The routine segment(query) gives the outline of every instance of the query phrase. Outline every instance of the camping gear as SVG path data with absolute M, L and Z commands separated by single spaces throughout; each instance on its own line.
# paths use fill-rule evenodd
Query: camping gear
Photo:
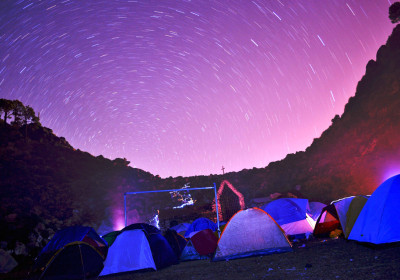
M 195 232 L 206 229 L 211 229 L 212 231 L 216 231 L 218 228 L 217 224 L 216 224 L 209 219 L 207 218 L 202 217 L 193 221 L 185 233 L 185 238 L 190 238 L 194 233 Z
M 127 230 L 120 233 L 116 238 L 109 250 L 108 256 L 104 263 L 104 268 L 99 275 L 101 276 L 112 274 L 145 269 L 151 269 L 156 270 L 156 267 L 147 237 L 142 229 L 134 229 L 132 230 Z
M 308 199 L 290 198 L 280 198 L 269 203 L 261 208 L 266 212 L 279 224 L 286 234 L 291 236 L 298 235 L 304 235 L 311 234 L 314 229 L 315 222 L 308 214 L 309 210 Z
M 36 260 L 28 279 L 85 279 L 93 277 L 97 277 L 103 268 L 103 262 L 106 258 L 108 249 L 107 244 L 91 227 L 74 226 L 63 229 L 57 232 L 47 245 L 43 249 Z
M 368 199 L 361 211 L 349 235 L 348 239 L 375 244 L 382 244 L 396 242 L 400 241 L 400 175 L 396 175 L 383 182 L 372 194 Z
M 240 258 L 251 256 L 292 251 L 291 245 L 281 227 L 275 222 L 273 218 L 264 211 L 258 208 L 251 208 L 246 210 L 242 210 L 236 213 L 228 222 L 218 242 L 218 245 L 214 256 L 213 261 L 217 261 Z
M 344 234 L 347 239 L 361 211 L 368 199 L 368 196 L 364 196 L 360 195 L 361 196 L 356 196 L 351 202 L 348 210 L 346 216 L 346 225 L 344 233 Z
M 0 273 L 7 273 L 14 269 L 18 264 L 16 260 L 6 251 L 2 249 L 0 249 Z

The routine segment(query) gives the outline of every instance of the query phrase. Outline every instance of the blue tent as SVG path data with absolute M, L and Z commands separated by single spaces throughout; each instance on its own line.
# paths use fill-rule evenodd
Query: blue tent
M 365 204 L 360 213 L 349 235 L 348 239 L 376 244 L 380 244 L 396 242 L 400 241 L 400 175 L 393 176 L 384 182 L 374 191 Z
M 261 208 L 266 212 L 280 225 L 287 235 L 296 236 L 305 236 L 312 233 L 314 229 L 315 222 L 308 214 L 310 211 L 308 201 L 307 199 L 291 198 L 283 198 L 272 201 Z
M 57 232 L 48 244 L 42 249 L 41 254 L 43 253 L 55 251 L 60 249 L 66 245 L 72 242 L 79 241 L 83 241 L 88 243 L 94 244 L 98 243 L 99 244 L 103 244 L 107 245 L 106 241 L 97 234 L 94 229 L 90 227 L 78 226 L 72 226 L 61 230 Z
M 308 199 L 288 198 L 282 198 L 273 201 L 262 207 L 262 209 L 268 213 L 279 225 L 290 223 L 305 219 L 308 207 Z
M 120 258 L 119 254 L 125 254 L 125 249 L 123 246 L 124 241 L 119 240 L 118 245 L 120 249 L 113 248 L 114 244 L 119 238 L 122 233 L 139 230 L 143 232 L 147 240 L 149 246 L 151 250 L 152 257 L 155 264 L 157 270 L 167 267 L 174 264 L 178 264 L 178 258 L 174 251 L 164 236 L 162 236 L 161 231 L 155 227 L 151 225 L 143 223 L 136 223 L 128 226 L 123 229 L 118 233 L 114 233 L 112 238 L 115 240 L 113 244 L 110 248 L 113 252 L 113 258 L 117 259 Z M 135 235 L 143 248 L 145 248 L 143 242 L 142 237 L 137 232 Z M 123 271 L 118 271 L 119 268 L 107 268 L 107 271 L 114 271 L 112 273 L 117 273 Z M 140 254 L 144 253 L 146 251 L 138 251 L 138 253 L 130 258 L 141 258 Z M 138 266 L 134 265 L 131 270 L 136 270 Z M 122 268 L 126 271 L 130 271 L 127 267 Z M 127 241 L 126 237 L 123 238 Z
M 192 223 L 189 227 L 185 233 L 185 238 L 189 238 L 191 235 L 191 233 L 199 231 L 206 229 L 211 229 L 212 231 L 216 231 L 218 228 L 216 224 L 207 218 L 201 217 L 192 222 Z

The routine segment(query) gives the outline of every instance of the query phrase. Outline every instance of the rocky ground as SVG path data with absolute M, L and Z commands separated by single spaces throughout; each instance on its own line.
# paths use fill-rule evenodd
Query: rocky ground
M 220 262 L 211 262 L 206 260 L 186 262 L 155 272 L 133 273 L 99 278 L 104 280 L 135 279 L 147 280 L 166 279 L 194 279 L 198 280 L 207 279 L 282 279 L 400 279 L 400 247 L 396 246 L 385 248 L 372 248 L 339 238 L 340 239 L 316 239 L 301 243 L 294 243 L 293 252 L 277 254 Z
M 378 248 L 374 248 L 340 238 L 339 239 L 315 239 L 304 242 L 293 243 L 293 252 L 253 257 L 228 261 L 214 262 L 203 260 L 184 262 L 158 271 L 142 272 L 132 272 L 102 277 L 98 280 L 121 280 L 126 279 L 157 280 L 180 280 L 227 279 L 231 280 L 240 279 L 354 279 L 400 279 L 400 246 L 389 246 Z M 0 279 L 24 279 L 27 275 L 22 271 L 6 275 L 2 275 Z

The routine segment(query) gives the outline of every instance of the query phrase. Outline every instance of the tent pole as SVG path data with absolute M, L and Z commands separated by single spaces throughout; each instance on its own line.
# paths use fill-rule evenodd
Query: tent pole
M 214 188 L 215 196 L 216 212 L 217 217 L 218 237 L 220 237 L 220 229 L 219 218 L 218 203 L 217 192 L 216 188 L 216 184 L 214 181 Z

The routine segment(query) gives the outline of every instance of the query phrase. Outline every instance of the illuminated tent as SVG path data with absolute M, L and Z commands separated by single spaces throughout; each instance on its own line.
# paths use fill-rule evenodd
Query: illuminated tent
M 150 245 L 144 232 L 141 228 L 134 230 L 129 230 L 122 232 L 117 236 L 109 250 L 108 256 L 104 263 L 104 268 L 101 272 L 100 276 L 130 271 L 146 269 L 152 269 L 156 270 L 156 266 L 151 252 Z
M 400 175 L 396 175 L 383 182 L 371 195 L 361 211 L 349 235 L 348 239 L 376 244 L 380 244 L 396 242 L 400 241 Z
M 321 215 L 317 219 L 313 234 L 317 236 L 327 235 L 332 231 L 333 231 L 341 226 L 340 225 L 339 217 L 334 204 L 330 204 L 322 209 Z
M 355 196 L 349 196 L 351 197 L 347 197 L 331 202 L 334 204 L 338 215 L 341 228 L 343 231 L 344 232 L 346 231 L 346 227 L 347 213 L 350 205 Z
M 218 227 L 217 226 L 216 224 L 209 219 L 207 218 L 202 217 L 193 221 L 185 233 L 185 238 L 189 238 L 196 232 L 206 229 L 211 229 L 212 231 L 216 231 Z
M 323 208 L 327 206 L 326 204 L 319 202 L 309 202 L 309 210 L 310 208 L 309 214 L 311 218 L 316 222 L 321 213 Z
M 218 242 L 218 246 L 215 253 L 213 260 L 214 261 L 233 259 L 251 256 L 291 251 L 292 248 L 285 234 L 278 224 L 264 211 L 258 208 L 251 208 L 246 210 L 242 210 L 236 213 L 228 222 Z
M 29 279 L 78 279 L 93 278 L 97 277 L 103 268 L 103 262 L 107 255 L 107 243 L 90 227 L 74 226 L 63 229 L 57 232 L 49 242 L 42 250 L 37 258 L 30 274 Z
M 368 199 L 368 197 L 366 196 L 360 196 L 362 195 L 354 197 L 354 198 L 351 202 L 348 210 L 346 216 L 346 227 L 344 231 L 345 238 L 349 238 L 348 237 L 353 227 L 355 222 L 357 219 L 361 211 Z
M 346 229 L 346 216 L 351 202 L 354 198 L 354 196 L 350 196 L 352 197 L 347 197 L 331 202 L 331 204 L 323 208 L 314 228 L 314 235 L 319 236 L 324 235 L 328 235 L 332 231 L 339 229 L 343 230 L 344 233 Z
M 291 235 L 312 234 L 314 229 L 315 221 L 310 217 L 309 213 L 310 211 L 307 199 L 291 198 L 280 198 L 269 203 L 262 208 L 266 212 L 278 223 L 287 235 Z
M 118 271 L 118 266 L 114 264 L 119 258 L 123 258 L 125 250 L 124 247 L 124 243 L 127 246 L 135 246 L 135 241 L 129 240 L 123 237 L 123 241 L 119 241 L 119 246 L 115 246 L 115 244 L 120 237 L 124 232 L 128 232 L 136 230 L 141 230 L 144 234 L 149 245 L 151 252 L 152 258 L 155 264 L 155 269 L 161 269 L 174 264 L 178 264 L 178 258 L 165 237 L 161 235 L 161 231 L 155 227 L 151 225 L 143 223 L 136 223 L 128 226 L 121 230 L 118 234 L 113 232 L 111 236 L 105 236 L 110 239 L 114 238 L 113 244 L 109 249 L 114 256 L 114 260 L 106 260 L 106 264 L 109 263 L 107 268 L 104 269 L 101 275 L 123 272 L 124 271 Z M 140 259 L 142 254 L 145 260 L 147 257 L 147 250 L 143 249 L 142 251 L 134 251 L 136 255 L 132 255 L 132 258 L 136 258 Z M 136 268 L 138 261 L 135 260 L 131 269 L 126 271 L 131 271 L 143 268 Z M 141 245 L 145 241 L 142 241 L 142 237 L 139 236 L 136 242 L 142 247 L 146 245 Z M 132 245 L 129 245 L 128 242 L 133 242 Z M 123 265 L 122 270 L 127 269 Z M 135 233 L 136 237 L 141 234 Z

